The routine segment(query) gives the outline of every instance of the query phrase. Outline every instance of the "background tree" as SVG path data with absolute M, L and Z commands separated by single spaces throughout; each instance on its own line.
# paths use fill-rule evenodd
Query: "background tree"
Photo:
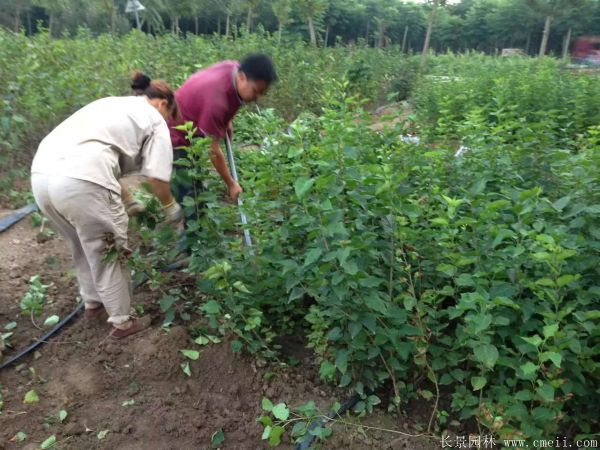
M 257 9 L 259 5 L 261 0 L 246 0 L 247 14 L 246 28 L 248 32 L 252 31 L 253 19 L 255 15 Z
M 547 47 L 550 31 L 552 21 L 558 17 L 562 17 L 567 16 L 583 4 L 583 0 L 526 0 L 528 5 L 535 11 L 545 16 L 545 20 L 541 44 L 540 45 L 539 56 L 542 56 L 546 54 Z
M 297 0 L 296 4 L 301 17 L 306 21 L 310 38 L 310 42 L 313 46 L 317 46 L 317 42 L 315 28 L 315 20 L 323 15 L 327 10 L 328 4 L 328 0 Z
M 429 18 L 427 30 L 423 47 L 422 52 L 421 65 L 425 64 L 427 53 L 429 49 L 431 37 L 437 14 L 438 6 L 444 6 L 447 0 L 429 0 L 431 6 L 431 10 Z
M 276 17 L 278 22 L 278 41 L 280 43 L 283 29 L 289 22 L 291 17 L 292 9 L 292 0 L 271 0 L 271 6 L 272 10 Z

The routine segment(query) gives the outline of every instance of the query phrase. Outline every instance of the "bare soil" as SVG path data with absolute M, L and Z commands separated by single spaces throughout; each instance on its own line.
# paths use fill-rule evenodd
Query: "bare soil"
M 261 400 L 263 396 L 295 406 L 313 399 L 324 411 L 337 400 L 344 401 L 348 394 L 321 383 L 318 377 L 318 367 L 309 351 L 300 351 L 298 367 L 280 367 L 249 356 L 231 353 L 228 341 L 200 348 L 193 342 L 184 326 L 180 323 L 168 330 L 161 328 L 163 317 L 157 304 L 160 294 L 143 287 L 134 294 L 134 302 L 154 318 L 150 329 L 122 341 L 112 341 L 106 337 L 111 327 L 103 320 L 90 320 L 80 315 L 38 350 L 0 372 L 0 389 L 4 402 L 0 417 L 0 449 L 36 449 L 49 436 L 56 435 L 58 449 L 179 450 L 211 449 L 211 438 L 217 430 L 223 430 L 225 438 L 219 449 L 259 449 L 267 447 L 261 439 L 262 427 L 255 420 L 262 415 Z M 0 235 L 0 332 L 10 322 L 17 322 L 3 358 L 8 358 L 43 334 L 29 317 L 21 314 L 19 304 L 31 276 L 39 274 L 44 284 L 52 283 L 42 315 L 33 319 L 39 328 L 45 317 L 56 314 L 62 318 L 75 307 L 78 290 L 67 243 L 58 235 L 42 243 L 35 239 L 38 231 L 27 218 Z M 439 442 L 426 437 L 412 438 L 395 433 L 367 429 L 363 434 L 356 425 L 336 424 L 332 438 L 316 448 L 337 449 L 439 449 Z M 426 421 L 427 417 L 394 416 L 378 411 L 359 423 L 377 428 L 393 429 L 409 434 L 419 434 L 412 424 Z M 186 360 L 179 350 L 188 348 L 201 350 L 200 359 L 190 362 L 192 377 L 186 376 L 179 365 Z M 29 405 L 22 401 L 29 390 L 36 390 L 40 401 Z M 19 431 L 27 433 L 27 439 L 19 444 L 14 438 Z M 68 416 L 62 423 L 57 419 L 60 410 L 67 410 Z M 288 440 L 281 448 L 295 448 Z M 348 422 L 359 422 L 349 417 Z

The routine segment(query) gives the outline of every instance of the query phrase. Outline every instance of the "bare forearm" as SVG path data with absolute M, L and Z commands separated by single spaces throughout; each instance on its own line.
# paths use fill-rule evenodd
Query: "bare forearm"
M 235 184 L 235 180 L 231 176 L 225 157 L 222 152 L 219 145 L 219 141 L 215 139 L 211 145 L 211 151 L 210 155 L 211 161 L 213 165 L 227 186 L 230 187 Z
M 148 178 L 147 180 L 153 193 L 159 200 L 163 206 L 168 205 L 175 201 L 172 195 L 170 187 L 170 183 L 160 180 L 153 178 Z

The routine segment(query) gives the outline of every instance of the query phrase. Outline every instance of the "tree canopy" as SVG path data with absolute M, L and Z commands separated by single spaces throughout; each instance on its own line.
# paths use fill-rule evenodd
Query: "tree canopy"
M 398 45 L 411 52 L 421 52 L 425 44 L 430 18 L 434 19 L 428 46 L 435 51 L 463 51 L 471 49 L 494 54 L 505 47 L 518 48 L 529 54 L 564 54 L 570 43 L 579 36 L 600 34 L 600 0 L 462 0 L 454 3 L 430 0 L 420 3 L 397 0 L 299 0 L 295 2 L 290 0 L 141 0 L 146 9 L 139 13 L 141 29 L 145 33 L 219 34 L 236 35 L 243 31 L 264 31 L 279 34 L 279 39 L 293 39 L 299 37 L 316 46 L 334 45 L 338 42 L 349 44 L 361 42 L 377 47 Z M 124 33 L 137 25 L 134 15 L 124 11 L 128 0 L 101 0 L 94 2 L 79 0 L 0 0 L 0 24 L 13 31 L 33 34 L 45 28 L 55 37 L 74 32 L 82 26 L 94 33 Z

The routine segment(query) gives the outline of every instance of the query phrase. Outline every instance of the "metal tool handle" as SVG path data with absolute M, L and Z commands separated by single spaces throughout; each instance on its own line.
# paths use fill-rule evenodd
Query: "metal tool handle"
M 253 247 L 247 220 L 246 216 L 242 209 L 243 205 L 242 199 L 238 196 L 237 200 L 237 204 L 240 209 L 240 216 L 243 227 L 245 242 L 248 247 L 251 248 Z M 229 168 L 232 176 L 235 181 L 238 182 L 238 177 L 230 138 L 228 134 L 226 134 L 225 139 L 226 144 L 227 156 L 229 164 Z

